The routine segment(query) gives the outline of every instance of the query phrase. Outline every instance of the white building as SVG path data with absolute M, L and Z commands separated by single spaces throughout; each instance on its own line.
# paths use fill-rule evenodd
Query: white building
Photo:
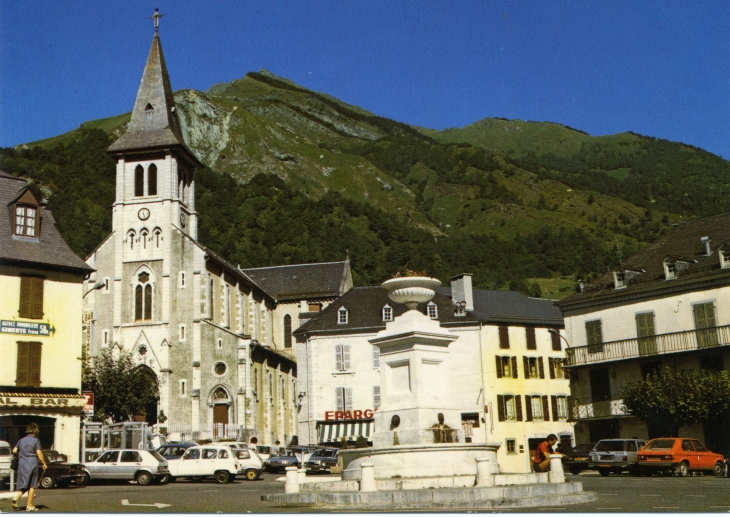
M 626 414 L 619 394 L 626 383 L 638 380 L 661 367 L 699 371 L 703 369 L 727 370 L 730 334 L 730 215 L 726 213 L 679 224 L 672 228 L 662 237 L 602 276 L 559 303 L 565 317 L 565 335 L 570 345 L 568 357 L 571 380 L 571 418 L 576 421 L 576 433 L 579 441 L 588 442 L 614 437 L 637 437 L 645 439 L 655 437 L 661 431 L 649 427 L 646 422 Z M 681 435 L 701 439 L 710 449 L 726 454 L 730 453 L 730 417 L 725 414 L 712 424 L 686 426 L 680 430 Z
M 550 433 L 556 433 L 565 443 L 573 443 L 573 430 L 567 419 L 568 384 L 561 367 L 565 356 L 558 333 L 562 326 L 562 317 L 552 301 L 531 299 L 515 292 L 472 290 L 470 275 L 460 275 L 452 280 L 451 288 L 440 288 L 431 303 L 419 307 L 420 311 L 438 321 L 443 329 L 454 333 L 458 338 L 449 345 L 452 377 L 432 379 L 435 384 L 448 385 L 463 411 L 458 421 L 445 421 L 446 425 L 461 430 L 466 440 L 476 443 L 499 442 L 498 460 L 503 471 L 524 472 L 531 470 L 530 451 Z M 299 437 L 302 443 L 338 444 L 343 437 L 353 443 L 359 435 L 370 440 L 374 412 L 380 404 L 380 360 L 378 348 L 369 342 L 392 320 L 406 311 L 406 307 L 389 300 L 386 290 L 380 287 L 356 287 L 347 292 L 314 318 L 295 331 L 298 363 Z

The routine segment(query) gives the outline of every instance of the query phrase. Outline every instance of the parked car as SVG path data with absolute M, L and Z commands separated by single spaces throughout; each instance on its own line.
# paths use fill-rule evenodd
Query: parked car
M 89 481 L 89 476 L 81 464 L 75 463 L 67 463 L 67 458 L 54 450 L 42 450 L 46 463 L 47 469 L 43 471 L 40 481 L 40 487 L 50 489 L 56 487 L 64 488 L 69 486 L 72 482 L 79 486 L 85 486 Z
M 638 464 L 642 473 L 649 475 L 656 472 L 671 471 L 680 476 L 687 476 L 690 471 L 709 471 L 720 477 L 725 473 L 724 459 L 723 455 L 709 451 L 704 445 L 694 438 L 657 438 L 649 441 L 643 449 L 638 453 Z
M 319 447 L 299 446 L 284 449 L 280 448 L 278 456 L 273 456 L 264 462 L 264 469 L 270 471 L 284 471 L 287 467 L 305 465 L 309 460 L 312 454 L 318 450 Z
M 325 448 L 316 451 L 312 454 L 306 464 L 306 469 L 313 472 L 324 471 L 329 472 L 331 468 L 338 465 L 338 457 L 339 449 L 335 448 Z
M 262 463 L 254 451 L 240 448 L 232 444 L 217 443 L 191 447 L 187 449 L 181 458 L 169 461 L 169 466 L 172 480 L 179 478 L 199 479 L 213 477 L 217 483 L 223 484 L 232 482 L 238 474 L 245 475 L 247 479 L 252 480 L 258 479 L 262 469 Z
M 587 443 L 585 444 L 578 444 L 565 454 L 562 459 L 564 470 L 566 470 L 572 474 L 577 475 L 581 471 L 589 468 L 590 453 L 596 445 L 595 443 Z
M 597 442 L 590 454 L 589 468 L 597 468 L 601 476 L 608 476 L 611 472 L 618 473 L 626 471 L 633 473 L 638 473 L 637 456 L 638 450 L 644 446 L 647 441 L 636 439 L 608 439 Z
M 153 482 L 166 483 L 171 479 L 167 461 L 155 451 L 135 449 L 122 449 L 120 450 L 109 450 L 103 453 L 95 460 L 84 464 L 84 468 L 91 480 L 134 480 L 141 485 L 148 485 Z
M 256 451 L 260 458 L 264 461 L 268 459 L 272 456 L 271 452 L 272 446 L 268 445 L 256 445 Z
M 5 481 L 9 480 L 10 476 L 10 465 L 12 456 L 11 447 L 9 443 L 5 441 L 0 441 L 0 486 Z
M 157 449 L 157 453 L 167 460 L 176 459 L 180 458 L 188 448 L 199 444 L 193 442 L 185 443 L 176 443 L 172 442 L 162 446 Z

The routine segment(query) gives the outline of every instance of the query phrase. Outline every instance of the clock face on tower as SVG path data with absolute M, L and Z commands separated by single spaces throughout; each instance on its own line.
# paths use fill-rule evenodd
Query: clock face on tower
M 148 219 L 150 217 L 150 213 L 149 209 L 145 208 L 141 208 L 138 212 L 138 215 L 139 219 L 143 221 Z
M 183 228 L 186 226 L 186 219 L 187 219 L 185 214 L 181 213 L 180 216 L 180 223 Z

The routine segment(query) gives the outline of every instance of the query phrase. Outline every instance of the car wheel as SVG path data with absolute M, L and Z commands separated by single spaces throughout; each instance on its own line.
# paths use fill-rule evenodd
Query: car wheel
M 150 473 L 144 471 L 137 473 L 136 480 L 139 485 L 145 486 L 150 485 L 152 481 L 152 477 Z
M 601 476 L 606 477 L 610 475 L 610 469 L 599 469 L 599 472 Z
M 688 462 L 682 461 L 679 465 L 675 470 L 675 473 L 677 476 L 684 477 L 688 476 L 689 472 Z
M 166 474 L 167 475 L 163 475 L 157 482 L 160 484 L 166 484 L 171 480 L 171 476 Z
M 714 465 L 713 469 L 714 475 L 719 477 L 720 476 L 724 476 L 725 470 L 724 465 L 722 462 L 718 462 Z
M 77 486 L 85 486 L 89 484 L 90 479 L 88 474 L 84 474 L 83 476 L 78 478 L 74 481 Z
M 255 469 L 247 469 L 245 472 L 246 479 L 252 481 L 259 479 L 260 475 L 259 471 Z
M 41 480 L 40 484 L 42 488 L 47 489 L 51 489 L 55 487 L 56 485 L 56 481 L 54 477 L 50 475 L 45 475 Z
M 578 475 L 580 473 L 580 469 L 581 468 L 572 466 L 568 469 L 570 473 L 574 475 Z
M 228 483 L 230 476 L 230 474 L 226 471 L 217 471 L 214 476 L 215 477 L 215 481 L 220 484 L 224 484 Z

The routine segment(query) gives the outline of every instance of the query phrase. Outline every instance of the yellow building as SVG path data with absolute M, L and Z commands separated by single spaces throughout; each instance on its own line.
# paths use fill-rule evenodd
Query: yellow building
M 28 423 L 35 422 L 41 428 L 40 439 L 44 448 L 54 448 L 74 461 L 78 460 L 80 415 L 84 400 L 81 394 L 82 290 L 84 278 L 94 270 L 71 251 L 58 232 L 51 212 L 36 198 L 25 181 L 0 171 L 0 205 L 5 208 L 0 213 L 0 293 L 0 348 L 3 352 L 3 359 L 0 363 L 0 440 L 8 441 L 13 445 L 23 436 Z

